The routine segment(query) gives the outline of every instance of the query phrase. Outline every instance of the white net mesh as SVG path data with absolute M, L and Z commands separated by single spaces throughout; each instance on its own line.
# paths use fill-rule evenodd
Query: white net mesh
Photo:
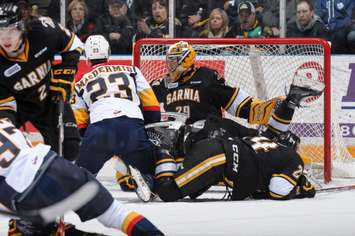
M 234 43 L 215 42 L 210 44 L 205 41 L 199 42 L 193 39 L 193 46 L 197 53 L 196 65 L 203 65 L 217 70 L 226 80 L 227 84 L 240 87 L 254 97 L 268 99 L 276 96 L 285 95 L 291 83 L 295 73 L 308 78 L 323 81 L 327 72 L 325 68 L 325 56 L 330 60 L 330 55 L 325 55 L 324 44 L 309 43 L 309 44 L 293 42 L 281 43 L 268 43 L 264 41 L 260 42 L 253 41 L 254 45 L 238 40 Z M 324 101 L 324 94 L 320 97 L 316 97 L 306 100 L 306 107 L 297 109 L 290 129 L 301 138 L 300 153 L 306 164 L 311 163 L 323 167 L 324 159 L 324 112 L 326 108 Z M 167 49 L 174 41 L 168 39 L 166 42 L 146 43 L 139 45 L 135 55 L 135 62 L 149 81 L 163 78 L 166 72 L 165 61 L 165 53 Z M 333 168 L 333 176 L 344 177 L 355 176 L 355 172 L 351 170 L 346 170 L 346 166 L 353 162 L 353 159 L 348 151 L 341 134 L 338 120 L 336 116 L 340 101 L 332 101 L 331 144 L 331 157 L 339 168 Z M 315 174 L 323 177 L 323 168 Z M 237 120 L 248 126 L 245 121 Z

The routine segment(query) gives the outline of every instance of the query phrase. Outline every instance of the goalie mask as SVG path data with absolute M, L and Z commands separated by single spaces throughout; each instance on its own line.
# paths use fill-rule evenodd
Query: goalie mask
M 19 6 L 11 2 L 0 3 L 0 44 L 7 54 L 18 50 L 22 42 L 22 36 L 25 30 L 24 23 L 22 19 L 21 21 L 21 16 Z
M 107 59 L 109 58 L 110 54 L 110 46 L 107 40 L 101 35 L 93 35 L 88 37 L 85 43 L 84 48 L 85 55 L 88 61 L 94 60 Z
M 180 41 L 180 42 L 174 44 L 170 46 L 166 55 L 166 60 L 167 68 L 171 82 L 175 82 L 176 81 L 180 78 L 182 74 L 192 67 L 195 61 L 196 55 L 196 53 L 192 46 L 188 43 L 184 41 Z
M 156 146 L 162 149 L 167 150 L 173 155 L 175 154 L 178 148 L 179 143 L 179 139 L 181 131 L 181 127 L 183 127 L 183 123 L 182 122 L 172 121 L 164 121 L 166 122 L 161 122 L 150 124 L 146 126 L 146 130 L 149 140 Z

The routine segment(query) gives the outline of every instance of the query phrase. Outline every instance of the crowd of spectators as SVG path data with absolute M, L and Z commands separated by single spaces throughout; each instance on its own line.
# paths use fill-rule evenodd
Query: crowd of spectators
M 66 26 L 72 30 L 84 41 L 91 34 L 102 34 L 110 43 L 113 54 L 131 54 L 133 42 L 141 38 L 151 37 L 156 38 L 169 37 L 169 0 L 69 0 L 67 8 L 67 19 Z M 175 0 L 176 16 L 174 37 L 226 38 L 247 38 L 280 37 L 279 22 L 279 0 L 188 0 Z M 347 54 L 355 54 L 355 0 L 286 0 L 286 20 L 287 26 L 286 37 L 321 38 L 331 42 L 332 48 L 332 53 Z M 60 0 L 28 0 L 29 4 L 38 6 L 38 13 L 42 15 L 48 15 L 60 21 L 58 11 Z

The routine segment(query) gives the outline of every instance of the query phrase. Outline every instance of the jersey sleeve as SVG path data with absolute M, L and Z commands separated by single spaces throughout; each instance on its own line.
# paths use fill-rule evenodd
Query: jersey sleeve
M 89 122 L 89 112 L 85 102 L 81 96 L 80 95 L 79 91 L 75 90 L 71 106 L 73 110 L 76 122 L 79 129 L 82 129 L 87 127 Z
M 54 35 L 53 40 L 56 40 L 55 43 L 56 50 L 60 53 L 63 53 L 72 51 L 76 51 L 80 53 L 82 52 L 83 48 L 83 44 L 79 38 L 72 32 L 64 27 L 60 24 L 48 17 L 39 17 L 39 20 L 45 31 L 48 31 L 48 34 L 53 35 Z
M 213 71 L 214 75 L 212 77 L 210 81 L 209 89 L 209 93 L 212 97 L 212 102 L 214 102 L 216 106 L 221 107 L 229 113 L 235 116 L 243 118 L 248 118 L 248 109 L 253 98 L 247 93 L 241 89 L 237 87 L 232 87 L 225 84 L 225 80 L 221 77 L 220 77 L 216 71 Z
M 160 113 L 160 105 L 157 99 L 153 90 L 143 75 L 141 71 L 137 68 L 135 68 L 136 74 L 135 78 L 136 82 L 137 90 L 138 95 L 142 104 L 143 115 L 146 123 L 159 122 L 161 114 Z
M 13 122 L 15 122 L 15 113 L 17 110 L 17 104 L 14 96 L 4 87 L 0 86 L 0 118 L 8 118 Z
M 163 87 L 163 80 L 159 81 L 161 80 L 152 80 L 151 82 L 150 80 L 150 85 L 154 92 L 159 102 L 162 102 L 163 100 L 163 91 L 161 91 L 165 89 L 165 87 Z

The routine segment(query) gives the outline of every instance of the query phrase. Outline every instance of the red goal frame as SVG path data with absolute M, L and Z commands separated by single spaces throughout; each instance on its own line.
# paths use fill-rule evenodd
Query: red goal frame
M 182 40 L 194 44 L 219 44 L 223 45 L 230 44 L 256 44 L 254 45 L 271 44 L 279 45 L 288 44 L 311 45 L 321 45 L 324 50 L 324 81 L 325 85 L 324 96 L 324 180 L 326 184 L 331 181 L 332 174 L 331 161 L 331 77 L 330 79 L 331 71 L 331 57 L 330 46 L 328 42 L 322 39 L 316 38 L 271 38 L 249 39 L 225 38 L 213 39 L 191 38 L 146 38 L 138 40 L 134 45 L 133 52 L 133 59 L 132 63 L 139 68 L 140 66 L 140 50 L 143 45 L 152 44 L 172 44 Z

